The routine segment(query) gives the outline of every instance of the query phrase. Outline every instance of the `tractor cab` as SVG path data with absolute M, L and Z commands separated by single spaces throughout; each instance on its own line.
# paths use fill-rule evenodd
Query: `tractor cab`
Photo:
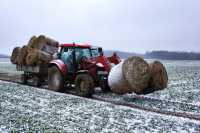
M 64 44 L 59 47 L 61 47 L 60 52 L 60 56 L 59 54 L 60 59 L 64 62 L 65 65 L 67 65 L 68 72 L 71 73 L 79 69 L 81 69 L 80 66 L 81 61 L 85 58 L 85 59 L 89 59 L 88 60 L 92 58 L 91 52 L 90 50 L 90 46 L 88 45 L 80 45 L 72 44 L 74 45 L 68 44 Z
M 106 91 L 111 90 L 109 89 L 107 80 L 108 78 L 108 71 L 107 71 L 105 66 L 95 58 L 94 58 L 91 45 L 84 44 L 86 45 L 72 44 L 64 44 L 60 45 L 60 50 L 58 54 L 58 59 L 51 62 L 49 68 L 48 80 L 49 84 L 49 88 L 56 91 L 60 91 L 65 89 L 65 84 L 75 85 L 75 89 L 78 95 L 86 97 L 88 97 L 92 95 L 94 91 L 94 87 L 101 87 L 103 91 Z
M 94 47 L 94 45 L 91 49 L 92 57 L 95 58 L 96 61 L 102 64 L 104 65 L 102 66 L 104 66 L 106 71 L 109 72 L 110 72 L 111 68 L 111 65 L 109 61 L 104 55 L 103 49 L 100 47 Z
M 103 55 L 103 49 L 101 47 L 97 47 L 93 46 L 91 49 L 91 52 L 93 57 L 97 57 Z

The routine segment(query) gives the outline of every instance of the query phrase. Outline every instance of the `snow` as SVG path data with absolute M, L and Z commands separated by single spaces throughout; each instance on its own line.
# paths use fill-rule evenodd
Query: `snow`
M 37 88 L 8 82 L 0 81 L 0 132 L 69 132 L 200 132 L 200 122 L 194 120 L 172 116 L 163 115 L 122 106 L 119 106 L 104 102 L 83 98 L 77 96 L 61 93 L 59 93 Z M 169 77 L 169 85 L 167 89 L 147 95 L 149 97 L 163 99 L 163 101 L 149 100 L 150 101 L 137 99 L 135 94 L 118 95 L 111 93 L 102 93 L 98 88 L 94 96 L 110 100 L 136 104 L 144 107 L 162 110 L 178 112 L 188 112 L 196 115 L 200 115 L 200 81 L 200 61 L 172 61 L 166 60 L 161 62 L 165 63 Z M 7 63 L 0 63 L 0 73 L 3 72 L 16 73 L 15 66 Z M 177 103 L 169 102 L 171 101 L 177 101 Z
M 27 86 L 1 81 L 0 84 L 0 101 L 1 105 L 0 112 L 0 131 L 14 131 L 25 132 L 29 131 L 36 132 L 34 131 L 49 132 L 116 132 L 153 132 L 164 131 L 169 132 L 174 131 L 178 132 L 191 131 L 200 131 L 200 123 L 197 121 L 158 114 L 122 106 L 118 106 L 108 103 L 79 97 L 62 93 L 58 93 L 50 91 Z

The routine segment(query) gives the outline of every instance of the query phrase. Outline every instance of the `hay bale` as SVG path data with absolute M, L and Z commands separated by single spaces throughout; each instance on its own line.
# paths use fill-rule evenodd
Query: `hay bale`
M 58 52 L 58 47 L 54 47 L 49 45 L 44 45 L 44 48 L 43 46 L 42 51 L 44 51 L 52 55 L 53 55 L 53 54 Z
M 53 57 L 49 54 L 43 51 L 36 49 L 29 49 L 29 53 L 26 58 L 27 65 L 36 65 L 47 64 L 51 61 Z
M 24 45 L 21 49 L 17 57 L 18 59 L 18 64 L 21 65 L 26 65 L 26 57 L 28 53 L 28 46 L 26 46 Z
M 35 46 L 33 45 L 37 39 L 37 37 L 36 36 L 32 36 L 29 41 L 27 45 L 28 47 L 33 48 Z
M 53 56 L 43 51 L 38 51 L 38 60 L 39 60 L 44 64 L 48 64 L 53 58 Z
M 150 65 L 151 78 L 149 82 L 149 87 L 147 88 L 154 89 L 154 91 L 161 90 L 162 90 L 167 87 L 168 81 L 168 75 L 166 69 L 162 63 L 158 61 L 153 61 L 155 62 L 151 63 L 150 63 L 149 67 Z
M 109 74 L 108 79 L 108 83 L 111 88 L 112 91 L 119 94 L 123 94 L 133 92 L 137 94 L 138 94 L 142 93 L 144 89 L 148 86 L 150 77 L 150 69 L 148 63 L 141 58 L 139 57 L 134 57 L 136 56 L 126 59 L 125 61 L 120 63 L 112 68 L 110 73 Z
M 123 62 L 120 63 L 112 68 L 109 74 L 108 79 L 108 83 L 111 89 L 114 93 L 121 94 L 125 94 L 131 92 L 130 88 L 131 90 L 131 88 L 129 84 L 125 79 L 122 72 L 122 68 Z
M 122 67 L 122 72 L 124 77 L 127 81 L 131 87 L 132 92 L 135 92 L 137 94 L 141 93 L 148 85 L 150 77 L 150 68 L 147 62 L 143 59 L 139 57 L 134 56 L 125 60 Z
M 10 60 L 13 64 L 18 64 L 18 60 L 17 57 L 18 59 L 18 55 L 19 53 L 21 48 L 19 47 L 15 47 L 13 50 Z
M 43 45 L 47 45 L 46 44 L 45 36 L 43 35 L 41 35 L 38 37 L 33 36 L 29 41 L 31 43 L 28 43 L 28 45 L 31 49 L 32 48 L 40 50 L 45 46 Z
M 32 53 L 28 53 L 27 58 L 26 56 L 26 61 L 27 65 L 36 65 L 38 61 L 38 54 L 34 52 Z
M 58 41 L 55 40 L 51 38 L 47 37 L 46 36 L 46 41 L 47 45 L 49 45 L 53 47 L 58 47 L 59 44 Z

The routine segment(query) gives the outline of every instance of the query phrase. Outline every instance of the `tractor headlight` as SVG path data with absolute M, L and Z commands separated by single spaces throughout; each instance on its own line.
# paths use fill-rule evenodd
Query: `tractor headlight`
M 95 64 L 99 67 L 103 67 L 105 66 L 101 63 L 100 63 Z

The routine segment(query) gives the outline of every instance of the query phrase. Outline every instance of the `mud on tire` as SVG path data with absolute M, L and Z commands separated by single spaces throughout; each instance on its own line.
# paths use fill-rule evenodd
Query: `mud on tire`
M 81 74 L 77 75 L 77 76 L 75 80 L 75 88 L 77 95 L 85 97 L 91 97 L 94 92 L 94 81 L 92 77 L 88 74 Z
M 51 90 L 55 91 L 60 92 L 64 90 L 64 78 L 62 74 L 59 69 L 55 66 L 53 66 L 49 68 L 48 73 L 48 86 L 49 90 Z

